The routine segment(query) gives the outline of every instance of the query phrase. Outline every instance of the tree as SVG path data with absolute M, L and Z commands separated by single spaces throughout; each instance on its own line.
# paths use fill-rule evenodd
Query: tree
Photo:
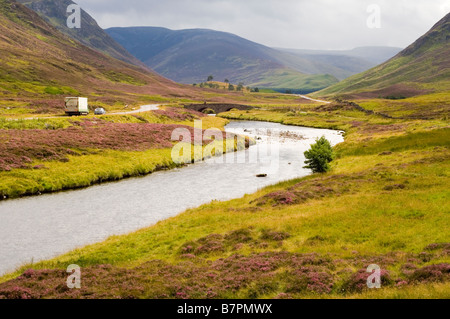
M 228 91 L 234 91 L 235 90 L 234 85 L 230 84 L 228 89 L 230 90 Z
M 229 84 L 229 80 L 227 79 L 225 79 L 224 82 L 228 84 Z
M 207 81 L 208 82 L 212 81 L 214 79 L 213 75 L 209 75 L 211 76 L 208 76 Z
M 303 168 L 311 169 L 315 173 L 324 173 L 329 171 L 330 167 L 329 163 L 333 161 L 334 157 L 334 153 L 330 142 L 329 142 L 324 136 L 317 140 L 316 139 L 316 143 L 312 145 L 310 150 L 305 152 L 304 154 L 307 159 L 306 164 L 308 165 Z
M 242 91 L 244 87 L 244 85 L 241 81 L 241 83 L 239 83 L 237 87 L 237 91 Z

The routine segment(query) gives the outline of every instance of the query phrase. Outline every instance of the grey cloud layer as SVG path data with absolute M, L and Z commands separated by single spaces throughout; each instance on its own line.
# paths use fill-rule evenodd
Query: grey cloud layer
M 98 21 L 103 28 L 123 26 L 160 26 L 174 29 L 197 28 L 206 28 L 234 33 L 250 40 L 274 47 L 325 49 L 349 49 L 357 46 L 382 45 L 405 47 L 429 29 L 450 10 L 450 1 L 446 0 L 247 0 L 127 0 L 75 0 Z M 377 4 L 381 7 L 382 29 L 369 29 L 366 24 L 368 16 L 367 7 L 371 4 Z

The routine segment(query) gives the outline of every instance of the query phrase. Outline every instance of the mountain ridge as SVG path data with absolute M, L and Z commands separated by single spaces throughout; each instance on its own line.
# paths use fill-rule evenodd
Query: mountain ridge
M 105 30 L 108 34 L 144 63 L 157 72 L 175 81 L 188 84 L 197 83 L 205 80 L 208 75 L 213 74 L 217 79 L 222 80 L 226 78 L 235 83 L 243 82 L 247 85 L 276 88 L 302 88 L 314 90 L 337 82 L 337 79 L 330 75 L 305 74 L 284 64 L 278 59 L 277 54 L 285 54 L 230 33 L 205 29 L 189 29 L 176 31 L 159 27 L 132 27 L 130 28 L 112 28 Z M 290 75 L 283 79 L 283 74 Z M 307 87 L 311 83 L 315 84 L 311 87 Z
M 364 97 L 384 97 L 403 98 L 428 93 L 448 92 L 450 89 L 450 12 L 438 22 L 424 35 L 394 57 L 386 62 L 374 68 L 360 74 L 351 77 L 337 84 L 323 90 L 314 94 L 323 97 L 335 95 L 343 95 L 347 97 L 357 96 Z
M 241 72 L 240 77 L 232 78 L 233 82 L 243 81 L 251 85 L 269 85 L 263 81 L 267 73 L 281 74 L 287 71 L 293 76 L 296 71 L 304 75 L 296 75 L 303 79 L 305 74 L 310 74 L 309 81 L 316 77 L 310 76 L 330 74 L 340 80 L 369 69 L 379 64 L 363 57 L 371 55 L 366 53 L 347 55 L 341 53 L 332 55 L 327 52 L 306 50 L 300 53 L 287 49 L 272 48 L 253 42 L 231 33 L 206 29 L 195 29 L 173 30 L 161 27 L 129 27 L 127 28 L 110 28 L 105 31 L 130 52 L 153 69 L 167 77 L 179 82 L 188 83 L 198 82 L 211 73 L 215 73 L 224 78 L 232 77 L 226 68 Z M 233 51 L 228 56 L 222 55 L 222 59 L 216 59 L 215 65 L 207 65 L 209 59 L 223 51 L 217 43 L 219 41 L 225 41 Z M 248 70 L 249 65 L 254 65 L 256 60 L 261 64 L 258 73 L 260 77 L 256 79 L 251 77 L 256 73 Z M 399 52 L 401 48 L 394 48 L 393 50 L 383 54 L 381 60 L 386 60 Z M 191 76 L 200 67 L 205 68 L 198 74 Z M 187 61 L 191 62 L 195 67 L 186 67 Z M 196 47 L 201 47 L 200 52 L 195 51 Z M 228 65 L 223 65 L 223 61 L 228 61 Z M 183 42 L 189 41 L 188 45 Z M 376 61 L 380 61 L 379 57 Z
M 133 56 L 124 48 L 110 37 L 85 10 L 81 9 L 81 28 L 77 29 L 71 29 L 66 26 L 66 20 L 68 16 L 66 10 L 68 6 L 76 3 L 71 0 L 60 0 L 56 1 L 50 0 L 16 0 L 37 13 L 47 22 L 56 28 L 61 32 L 69 36 L 87 46 L 110 56 L 128 63 L 147 68 L 144 64 Z

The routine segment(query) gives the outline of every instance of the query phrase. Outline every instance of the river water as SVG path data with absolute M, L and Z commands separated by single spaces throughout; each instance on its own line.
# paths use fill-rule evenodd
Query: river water
M 102 241 L 113 235 L 124 234 L 153 225 L 159 221 L 178 215 L 187 209 L 196 207 L 214 200 L 227 200 L 253 193 L 262 188 L 283 181 L 309 175 L 310 171 L 303 168 L 305 159 L 303 154 L 317 138 L 324 136 L 335 145 L 344 141 L 342 132 L 282 125 L 274 123 L 244 121 L 231 123 L 225 128 L 228 132 L 247 135 L 256 139 L 258 144 L 248 150 L 229 154 L 175 170 L 158 172 L 144 177 L 103 184 L 84 189 L 50 194 L 0 202 L 0 275 L 9 272 L 26 263 L 48 259 L 86 245 Z M 263 178 L 256 178 L 257 174 L 268 174 Z

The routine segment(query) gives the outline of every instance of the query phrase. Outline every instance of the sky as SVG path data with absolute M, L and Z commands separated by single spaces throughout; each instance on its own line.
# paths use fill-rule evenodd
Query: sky
M 407 47 L 426 32 L 450 11 L 450 0 L 125 0 L 73 0 L 94 17 L 102 28 L 136 26 L 150 26 L 165 27 L 173 30 L 199 28 L 230 32 L 252 41 L 272 47 L 302 49 L 344 50 L 362 46 L 380 46 Z

